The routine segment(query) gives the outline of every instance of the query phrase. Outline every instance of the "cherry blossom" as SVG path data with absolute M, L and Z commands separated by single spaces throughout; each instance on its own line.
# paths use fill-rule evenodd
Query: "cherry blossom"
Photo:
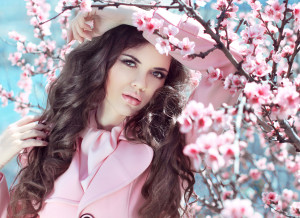
M 201 158 L 199 152 L 200 154 L 199 146 L 196 144 L 190 144 L 186 146 L 185 147 L 183 151 L 184 154 L 190 157 L 193 162 L 193 166 L 195 170 L 200 170 L 201 162 Z
M 273 21 L 278 22 L 283 19 L 284 15 L 284 13 L 283 13 L 285 9 L 284 4 L 280 4 L 278 0 L 270 0 L 266 2 L 269 4 L 267 5 L 265 9 L 265 12 L 269 18 L 270 21 Z
M 291 215 L 298 217 L 300 216 L 300 202 L 293 202 L 291 206 L 290 211 Z
M 265 204 L 270 205 L 272 204 L 277 205 L 279 200 L 279 198 L 278 194 L 277 194 L 274 192 L 263 192 L 262 195 L 262 199 Z
M 17 41 L 24 42 L 26 39 L 26 37 L 20 34 L 15 31 L 12 31 L 8 33 L 9 37 Z
M 164 54 L 168 55 L 169 51 L 171 51 L 171 47 L 169 41 L 167 39 L 163 39 L 160 37 L 159 36 L 156 40 L 157 42 L 155 46 L 158 51 L 160 54 Z
M 249 173 L 250 177 L 254 180 L 259 180 L 260 179 L 262 174 L 261 171 L 260 171 L 257 169 L 251 169 Z
M 174 35 L 178 34 L 179 30 L 178 28 L 172 25 L 168 25 L 168 27 L 164 27 L 163 30 L 163 32 L 164 34 L 170 36 L 168 37 L 172 36 L 176 36 Z
M 240 89 L 244 88 L 245 85 L 247 81 L 246 77 L 232 74 L 230 74 L 225 78 L 224 85 L 224 89 L 229 90 L 233 93 L 235 93 Z
M 13 53 L 15 54 L 9 54 L 8 60 L 10 60 L 12 64 L 13 65 L 17 65 L 17 63 L 21 60 L 22 54 L 23 53 L 17 52 Z
M 89 12 L 93 9 L 91 7 L 92 1 L 91 0 L 82 0 L 80 4 L 80 10 L 84 12 Z
M 207 79 L 211 84 L 215 81 L 220 80 L 223 78 L 223 72 L 219 69 L 214 69 L 213 67 L 209 67 L 207 71 L 208 76 Z
M 263 217 L 258 214 L 254 215 L 255 214 L 253 209 L 251 201 L 247 199 L 235 199 L 231 200 L 225 200 L 224 203 L 224 208 L 221 213 L 221 215 L 225 218 L 247 218 L 258 217 L 256 218 Z
M 193 54 L 194 52 L 195 43 L 190 41 L 189 38 L 185 37 L 186 38 L 182 38 L 184 39 L 178 43 L 178 46 L 181 50 L 180 49 L 181 55 L 186 55 Z

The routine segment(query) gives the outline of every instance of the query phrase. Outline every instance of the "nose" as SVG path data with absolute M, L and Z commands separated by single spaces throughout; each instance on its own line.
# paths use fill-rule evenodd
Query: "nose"
M 133 85 L 131 86 L 138 90 L 141 91 L 145 91 L 146 89 L 146 75 L 140 74 L 139 75 L 135 77 L 136 78 L 132 81 L 131 85 Z

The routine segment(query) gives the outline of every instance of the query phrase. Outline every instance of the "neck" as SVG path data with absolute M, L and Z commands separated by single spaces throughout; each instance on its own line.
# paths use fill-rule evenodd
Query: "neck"
M 108 102 L 103 102 L 102 104 L 98 106 L 97 110 L 96 117 L 97 128 L 109 131 L 114 127 L 120 125 L 126 117 L 124 116 L 122 116 L 116 113 L 112 113 L 112 108 L 110 107 L 108 107 Z

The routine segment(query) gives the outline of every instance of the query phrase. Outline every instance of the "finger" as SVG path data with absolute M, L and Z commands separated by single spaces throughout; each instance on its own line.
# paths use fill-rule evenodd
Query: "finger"
M 30 123 L 20 127 L 18 127 L 17 131 L 21 133 L 25 132 L 29 130 L 36 129 L 36 130 L 40 130 L 44 129 L 47 130 L 50 128 L 44 124 L 40 123 L 33 122 L 35 123 Z
M 39 121 L 39 120 L 41 116 L 42 115 L 39 115 L 35 116 L 26 116 L 21 119 L 13 124 L 14 125 L 18 126 L 22 126 L 32 122 Z
M 85 40 L 80 36 L 78 35 L 80 34 L 78 34 L 76 29 L 73 29 L 73 33 L 74 39 L 81 43 Z
M 38 130 L 30 130 L 26 132 L 25 132 L 20 135 L 20 139 L 23 140 L 31 139 L 36 138 L 44 139 L 48 136 L 47 135 L 45 132 Z
M 91 26 L 84 22 L 84 20 L 78 22 L 78 26 L 83 30 L 89 31 L 93 31 L 93 28 L 92 30 Z
M 29 140 L 25 140 L 20 142 L 23 149 L 25 148 L 32 147 L 40 147 L 48 145 L 48 142 L 40 140 L 34 139 L 27 139 Z
M 75 27 L 77 31 L 77 32 L 81 38 L 82 36 L 83 40 L 84 38 L 90 41 L 91 41 L 91 36 L 85 32 L 84 31 L 80 26 L 76 25 Z

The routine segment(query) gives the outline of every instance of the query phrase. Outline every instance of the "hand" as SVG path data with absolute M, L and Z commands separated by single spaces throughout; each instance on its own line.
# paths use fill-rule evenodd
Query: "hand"
M 132 25 L 132 13 L 143 10 L 136 7 L 128 6 L 119 6 L 118 8 L 111 6 L 113 7 L 107 7 L 100 9 L 93 7 L 92 12 L 79 12 L 75 18 L 70 22 L 70 26 L 67 32 L 68 38 L 67 42 L 69 43 L 73 40 L 77 40 L 81 43 L 85 40 L 83 39 L 91 40 L 93 37 L 100 36 L 109 30 L 113 28 L 122 24 Z M 86 22 L 91 22 L 93 23 L 92 27 Z
M 8 126 L 8 127 L 0 136 L 0 169 L 7 163 L 17 154 L 22 150 L 29 147 L 40 146 L 46 146 L 48 143 L 42 140 L 48 135 L 43 131 L 47 131 L 47 126 L 43 124 L 39 124 L 35 121 L 38 121 L 40 117 L 34 116 L 26 116 L 20 120 Z

